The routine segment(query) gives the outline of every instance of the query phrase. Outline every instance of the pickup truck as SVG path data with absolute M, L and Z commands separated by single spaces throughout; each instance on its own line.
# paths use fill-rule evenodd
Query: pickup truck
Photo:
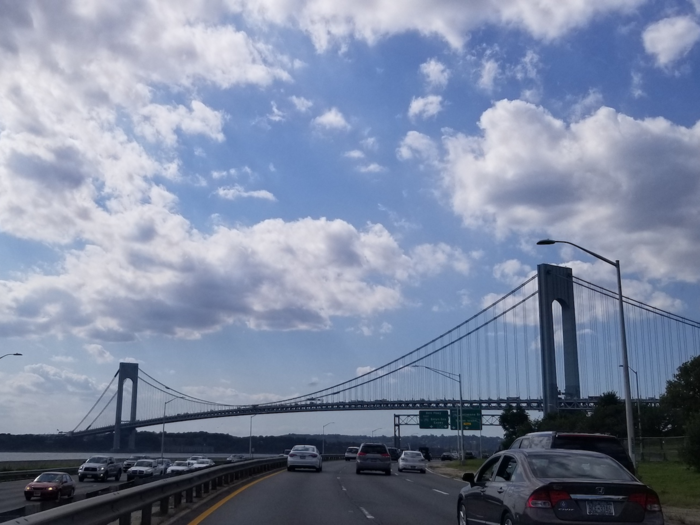
M 112 476 L 117 481 L 121 480 L 122 471 L 122 467 L 121 463 L 117 463 L 113 457 L 105 456 L 93 456 L 81 465 L 78 470 L 78 478 L 81 483 L 87 478 L 93 478 L 97 480 L 105 481 Z

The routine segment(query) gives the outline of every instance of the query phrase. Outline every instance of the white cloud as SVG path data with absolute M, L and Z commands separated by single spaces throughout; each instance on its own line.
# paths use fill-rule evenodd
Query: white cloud
M 313 106 L 313 102 L 303 97 L 291 96 L 290 99 L 294 105 L 297 111 L 302 112 L 302 113 L 307 111 Z
M 135 130 L 151 142 L 161 141 L 170 146 L 175 145 L 177 138 L 175 132 L 178 129 L 187 134 L 202 134 L 220 142 L 224 140 L 224 136 L 221 130 L 223 118 L 222 114 L 209 108 L 195 99 L 191 104 L 191 111 L 181 105 L 172 107 L 155 104 L 150 104 L 140 109 L 135 117 Z
M 311 121 L 313 124 L 318 127 L 331 130 L 345 130 L 350 129 L 350 125 L 349 125 L 340 111 L 336 108 L 333 108 Z
M 345 153 L 344 156 L 348 158 L 358 159 L 362 159 L 365 158 L 365 154 L 360 150 L 352 150 Z
M 423 97 L 413 98 L 410 104 L 408 114 L 410 118 L 414 118 L 418 117 L 427 118 L 434 116 L 442 110 L 442 96 L 430 95 L 429 96 Z
M 255 190 L 251 191 L 245 190 L 241 185 L 235 185 L 230 187 L 224 187 L 216 189 L 216 194 L 221 197 L 228 200 L 235 200 L 241 198 L 254 198 L 276 202 L 277 200 L 273 194 L 266 190 Z
M 99 364 L 104 364 L 114 362 L 114 358 L 105 348 L 98 344 L 86 344 L 83 348 L 93 360 L 95 362 Z
M 415 283 L 444 269 L 461 269 L 458 250 L 444 258 L 447 248 L 441 245 L 406 254 L 383 226 L 371 225 L 360 231 L 342 220 L 304 219 L 293 222 L 269 219 L 253 226 L 230 228 L 220 224 L 210 236 L 194 230 L 188 222 L 162 207 L 145 207 L 120 216 L 100 244 L 91 244 L 81 251 L 69 252 L 56 274 L 31 273 L 21 280 L 0 282 L 0 332 L 6 336 L 71 334 L 94 341 L 130 341 L 138 334 L 156 334 L 192 339 L 234 323 L 243 323 L 254 329 L 323 329 L 329 327 L 333 317 L 367 316 L 402 306 L 401 283 Z
M 500 69 L 499 63 L 495 59 L 485 58 L 482 62 L 478 83 L 479 87 L 487 91 L 492 91 L 495 85 L 495 80 L 499 77 Z
M 378 149 L 378 142 L 376 138 L 377 137 L 368 137 L 360 141 L 361 146 L 366 150 L 375 151 Z
M 584 117 L 588 116 L 603 105 L 603 97 L 601 92 L 597 90 L 591 89 L 584 97 L 571 104 L 570 114 L 573 121 L 581 120 Z
M 274 122 L 279 122 L 284 121 L 286 117 L 285 113 L 279 110 L 274 100 L 271 104 L 271 112 L 267 115 L 267 119 Z
M 367 173 L 377 173 L 386 171 L 386 168 L 382 166 L 377 163 L 373 163 L 366 165 L 358 168 L 360 172 Z
M 424 76 L 429 88 L 443 88 L 446 86 L 451 74 L 444 64 L 433 58 L 420 65 L 420 71 Z
M 356 371 L 356 375 L 359 376 L 369 373 L 375 370 L 375 368 L 370 366 L 364 366 L 362 367 L 357 367 Z
M 686 55 L 700 39 L 700 25 L 692 18 L 688 16 L 678 16 L 661 20 L 650 25 L 644 30 L 642 37 L 645 51 L 654 56 L 657 65 L 662 67 L 667 66 Z
M 628 12 L 642 4 L 645 0 L 608 0 L 604 2 L 572 2 L 550 1 L 541 2 L 489 0 L 481 2 L 454 2 L 450 0 L 437 0 L 430 2 L 397 2 L 393 0 L 378 0 L 364 4 L 341 2 L 311 1 L 307 2 L 281 2 L 277 0 L 247 0 L 239 2 L 245 14 L 252 18 L 280 24 L 297 26 L 309 34 L 318 50 L 324 50 L 334 44 L 342 49 L 348 38 L 356 38 L 372 44 L 379 40 L 398 33 L 415 32 L 425 35 L 440 37 L 455 48 L 461 48 L 473 29 L 489 24 L 520 28 L 536 38 L 547 41 L 555 39 L 574 29 L 585 25 L 595 18 L 611 13 Z
M 397 149 L 397 157 L 401 160 L 408 160 L 416 158 L 424 161 L 431 162 L 437 159 L 438 155 L 438 151 L 437 147 L 431 138 L 425 135 L 415 131 L 409 131 Z
M 553 117 L 542 109 L 524 102 L 503 100 L 483 114 L 479 124 L 483 132 L 481 136 L 451 136 L 444 139 L 446 151 L 444 181 L 454 209 L 468 227 L 488 229 L 500 236 L 546 234 L 554 238 L 572 239 L 601 253 L 625 255 L 625 270 L 651 278 L 697 282 L 699 278 L 700 232 L 697 227 L 697 204 L 700 200 L 700 180 L 697 176 L 697 167 L 700 163 L 700 122 L 691 128 L 678 126 L 662 118 L 636 120 L 604 107 L 588 117 L 570 125 Z

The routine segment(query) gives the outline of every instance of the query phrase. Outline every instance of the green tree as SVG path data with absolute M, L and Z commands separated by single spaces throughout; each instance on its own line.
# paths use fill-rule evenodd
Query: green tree
M 595 408 L 592 412 L 587 420 L 587 432 L 604 433 L 613 435 L 619 438 L 626 437 L 627 433 L 625 414 L 625 405 L 615 392 L 607 392 L 602 394 Z
M 690 415 L 686 422 L 685 429 L 686 431 L 684 444 L 680 452 L 680 458 L 685 464 L 697 471 L 700 472 L 700 412 Z
M 561 410 L 558 412 L 553 412 L 548 414 L 540 420 L 534 423 L 536 430 L 541 431 L 579 432 L 586 432 L 588 427 L 587 415 L 585 411 L 579 410 Z
M 676 373 L 671 380 L 667 380 L 666 390 L 660 399 L 660 407 L 670 415 L 671 424 L 679 425 L 684 428 L 687 421 L 695 414 L 700 413 L 700 355 L 679 366 Z
M 534 430 L 528 413 L 520 405 L 514 408 L 509 405 L 504 410 L 499 418 L 499 423 L 504 431 L 504 439 L 502 443 L 502 448 L 508 448 L 516 438 Z

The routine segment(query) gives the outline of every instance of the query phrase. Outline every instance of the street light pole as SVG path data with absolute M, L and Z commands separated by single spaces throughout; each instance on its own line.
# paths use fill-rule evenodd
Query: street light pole
M 173 397 L 172 399 L 165 401 L 164 405 L 163 416 L 162 428 L 161 443 L 161 466 L 163 463 L 162 461 L 164 456 L 164 444 L 165 430 L 166 408 L 169 403 L 177 399 L 183 399 L 182 395 L 177 397 Z
M 374 436 L 374 432 L 383 428 L 384 427 L 379 427 L 379 428 L 372 430 L 371 433 L 372 439 Z
M 628 452 L 635 466 L 637 463 L 634 451 L 634 430 L 631 397 L 630 379 L 628 355 L 624 315 L 624 302 L 622 292 L 622 285 L 620 264 L 619 260 L 613 261 L 578 245 L 568 241 L 545 239 L 537 242 L 538 245 L 551 245 L 557 243 L 568 244 L 577 248 L 600 260 L 601 260 L 615 267 L 617 273 L 618 295 L 622 360 L 624 389 L 625 393 L 625 401 L 626 423 L 628 447 Z
M 253 458 L 252 451 L 252 422 L 253 418 L 258 414 L 254 414 L 250 416 L 250 423 L 249 442 L 249 456 L 251 460 Z
M 638 372 L 630 367 L 629 366 L 630 371 L 634 373 L 636 382 L 637 400 L 638 424 L 638 433 L 640 456 L 640 461 L 642 460 L 643 454 L 642 424 L 641 413 L 641 400 L 639 386 Z M 622 368 L 624 365 L 618 365 Z
M 325 427 L 329 425 L 334 424 L 334 422 L 331 422 L 324 425 L 323 426 L 322 432 L 323 436 L 322 445 L 322 455 L 325 454 Z
M 459 442 L 460 465 L 464 465 L 464 432 L 463 409 L 462 386 L 461 373 L 457 374 L 437 369 L 423 365 L 412 365 L 412 367 L 419 367 L 428 369 L 453 381 L 458 382 L 460 403 L 459 408 L 459 422 L 460 444 Z M 456 380 L 454 376 L 458 377 Z
M 21 356 L 24 354 L 18 353 L 7 353 L 9 354 L 5 354 L 1 356 L 0 355 L 0 359 L 1 359 L 8 356 Z

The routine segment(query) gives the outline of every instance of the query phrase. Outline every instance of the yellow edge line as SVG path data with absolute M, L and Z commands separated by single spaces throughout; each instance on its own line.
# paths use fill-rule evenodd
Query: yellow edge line
M 282 471 L 274 473 L 252 482 L 247 484 L 240 488 L 211 507 L 209 509 L 189 523 L 189 525 L 198 525 L 205 519 L 219 508 L 226 503 L 231 499 L 243 491 L 252 486 L 273 476 L 281 473 Z

